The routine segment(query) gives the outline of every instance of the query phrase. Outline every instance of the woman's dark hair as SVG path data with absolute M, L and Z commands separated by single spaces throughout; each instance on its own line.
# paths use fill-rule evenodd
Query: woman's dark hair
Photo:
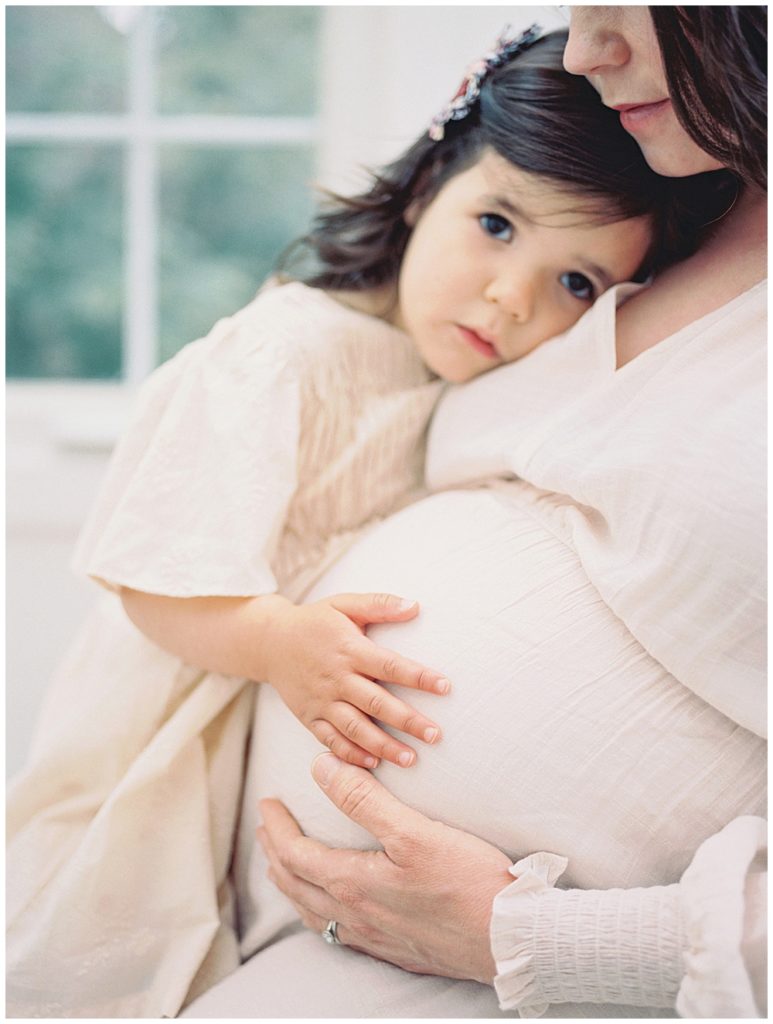
M 565 72 L 562 62 L 568 33 L 552 32 L 485 77 L 478 100 L 464 119 L 446 123 L 443 140 L 433 141 L 426 133 L 396 161 L 374 176 L 369 190 L 353 197 L 330 196 L 333 205 L 318 212 L 308 233 L 294 244 L 279 262 L 279 273 L 318 288 L 361 291 L 395 283 L 411 229 L 405 218 L 409 207 L 425 207 L 449 179 L 473 165 L 488 148 L 527 173 L 546 177 L 578 201 L 578 214 L 588 222 L 613 222 L 643 215 L 652 216 L 654 241 L 637 277 L 689 255 L 696 247 L 698 228 L 718 215 L 728 206 L 727 199 L 717 195 L 716 174 L 669 180 L 654 173 L 646 163 L 636 142 L 622 129 L 617 112 L 604 107 L 586 78 Z
M 670 94 L 675 112 L 687 132 L 700 148 L 737 174 L 742 182 L 766 189 L 767 165 L 767 6 L 695 6 L 653 6 L 649 8 L 663 58 Z

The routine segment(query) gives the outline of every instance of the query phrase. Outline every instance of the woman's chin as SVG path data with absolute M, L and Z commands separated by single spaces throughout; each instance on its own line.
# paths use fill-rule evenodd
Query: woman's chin
M 671 135 L 678 135 L 677 139 L 668 139 L 661 137 L 650 139 L 635 137 L 651 170 L 665 177 L 685 177 L 697 174 L 721 169 L 723 164 L 702 150 L 684 131 L 679 125 L 676 129 Z

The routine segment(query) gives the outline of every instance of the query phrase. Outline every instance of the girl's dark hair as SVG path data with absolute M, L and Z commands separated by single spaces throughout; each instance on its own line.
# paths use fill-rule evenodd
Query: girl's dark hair
M 705 6 L 653 6 L 649 8 L 663 58 L 671 99 L 678 118 L 692 139 L 705 151 L 733 171 L 744 184 L 754 184 L 766 190 L 767 128 L 767 6 Z
M 307 235 L 297 241 L 279 262 L 279 273 L 318 288 L 361 291 L 395 283 L 411 229 L 406 220 L 407 209 L 426 206 L 449 179 L 472 165 L 489 148 L 525 172 L 546 177 L 579 201 L 577 211 L 587 222 L 612 222 L 648 214 L 653 220 L 653 243 L 637 276 L 643 278 L 653 270 L 689 255 L 696 247 L 698 227 L 716 217 L 729 205 L 713 173 L 687 179 L 668 179 L 655 174 L 646 163 L 636 142 L 621 127 L 618 113 L 603 106 L 597 94 L 584 77 L 567 73 L 561 64 L 568 33 L 553 31 L 486 76 L 478 100 L 465 119 L 446 123 L 444 139 L 433 142 L 426 133 L 397 160 L 373 177 L 370 189 L 353 197 L 330 196 L 333 205 L 318 212 Z

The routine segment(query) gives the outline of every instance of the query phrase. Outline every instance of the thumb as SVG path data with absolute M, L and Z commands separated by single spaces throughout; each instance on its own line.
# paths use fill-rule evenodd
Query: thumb
M 432 826 L 431 821 L 393 796 L 370 772 L 341 761 L 331 753 L 324 753 L 317 756 L 312 764 L 312 776 L 328 797 L 344 814 L 380 841 L 388 854 L 390 839 L 397 838 L 408 832 L 415 834 Z
M 335 595 L 327 600 L 330 605 L 360 625 L 371 623 L 409 620 L 415 617 L 419 610 L 418 602 L 409 600 L 388 593 L 368 593 L 356 594 L 350 593 Z

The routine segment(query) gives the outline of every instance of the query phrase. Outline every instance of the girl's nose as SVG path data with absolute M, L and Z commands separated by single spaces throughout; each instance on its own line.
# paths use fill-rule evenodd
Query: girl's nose
M 577 6 L 572 8 L 568 42 L 565 48 L 563 60 L 564 66 L 568 72 L 579 75 L 590 75 L 597 74 L 608 68 L 620 67 L 626 63 L 630 55 L 630 51 L 623 34 L 618 31 L 614 21 L 614 15 L 608 13 L 614 9 L 589 6 Z
M 485 293 L 487 301 L 494 303 L 507 315 L 511 317 L 519 323 L 527 323 L 532 317 L 534 312 L 536 293 L 536 284 L 523 274 L 509 274 L 496 277 L 491 281 Z

